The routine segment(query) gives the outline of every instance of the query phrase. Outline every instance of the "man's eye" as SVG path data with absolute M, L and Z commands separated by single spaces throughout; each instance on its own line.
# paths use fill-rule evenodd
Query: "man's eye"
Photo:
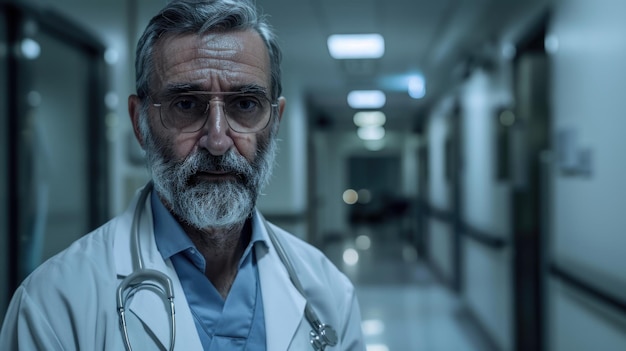
M 173 100 L 172 106 L 179 110 L 184 111 L 193 110 L 197 108 L 199 104 L 198 103 L 195 99 L 185 98 L 181 99 L 178 99 L 174 101 Z
M 255 108 L 257 105 L 255 101 L 251 100 L 240 100 L 238 103 L 239 108 L 245 110 L 247 110 Z
M 240 111 L 252 111 L 257 109 L 261 107 L 260 99 L 254 96 L 239 96 L 234 98 L 229 102 L 229 106 Z

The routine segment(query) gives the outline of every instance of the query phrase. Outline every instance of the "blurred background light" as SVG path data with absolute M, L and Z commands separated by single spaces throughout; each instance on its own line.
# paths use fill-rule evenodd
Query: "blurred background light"
M 117 94 L 113 91 L 109 91 L 105 96 L 105 105 L 110 109 L 116 109 L 119 103 L 119 98 Z
M 383 91 L 377 90 L 356 90 L 352 91 L 348 94 L 347 101 L 350 107 L 356 109 L 376 109 L 381 108 L 385 105 L 386 101 L 386 97 Z
M 38 42 L 34 40 L 29 38 L 24 38 L 26 39 L 23 39 L 20 46 L 22 54 L 23 54 L 25 58 L 32 60 L 33 60 L 39 57 L 41 53 L 41 48 Z
M 515 122 L 515 114 L 510 110 L 505 110 L 500 113 L 499 118 L 500 123 L 504 126 L 510 126 L 514 124 Z
M 119 60 L 119 52 L 113 48 L 109 48 L 105 51 L 104 56 L 105 62 L 110 65 L 116 64 Z
M 371 246 L 371 239 L 366 235 L 359 235 L 355 240 L 355 245 L 358 249 L 363 250 L 368 250 Z
M 559 42 L 558 38 L 554 35 L 547 35 L 544 41 L 544 46 L 547 53 L 552 54 L 556 53 L 558 51 L 559 47 Z
M 354 249 L 353 248 L 349 248 L 345 250 L 344 251 L 343 256 L 343 260 L 345 264 L 352 266 L 359 262 L 359 256 L 358 252 Z
M 411 97 L 415 99 L 419 99 L 423 98 L 426 94 L 425 80 L 423 76 L 419 75 L 414 75 L 409 77 L 408 84 L 408 92 Z
M 358 128 L 357 133 L 358 137 L 363 140 L 380 140 L 384 138 L 385 134 L 385 130 L 383 127 L 379 126 L 375 126 L 371 127 L 362 127 Z
M 384 113 L 380 111 L 361 111 L 354 114 L 353 120 L 354 124 L 359 127 L 379 126 L 383 126 L 386 121 L 386 117 Z
M 362 328 L 363 332 L 366 336 L 370 336 L 382 334 L 384 331 L 384 323 L 380 320 L 376 319 L 373 319 L 369 320 L 364 320 L 362 323 Z
M 344 191 L 342 196 L 343 200 L 345 203 L 350 205 L 355 204 L 358 200 L 358 194 L 355 190 L 351 189 L 348 189 Z
M 517 52 L 517 51 L 516 47 L 512 44 L 510 43 L 506 43 L 502 45 L 501 52 L 502 55 L 505 59 L 510 60 L 514 58 Z

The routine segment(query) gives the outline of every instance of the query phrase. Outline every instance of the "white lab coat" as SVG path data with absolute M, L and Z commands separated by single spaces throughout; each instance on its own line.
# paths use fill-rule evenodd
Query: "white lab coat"
M 137 200 L 137 195 L 127 211 L 79 240 L 35 270 L 17 289 L 9 307 L 0 335 L 0 350 L 125 350 L 116 307 L 116 289 L 123 278 L 133 271 L 130 232 L 133 215 Z M 325 350 L 365 350 L 361 329 L 359 308 L 352 284 L 318 250 L 279 228 L 272 226 L 292 261 L 311 304 L 322 322 L 334 326 L 340 339 L 338 345 Z M 291 283 L 286 270 L 263 228 L 263 233 L 269 248 L 257 244 L 256 251 L 265 318 L 268 351 L 293 350 L 312 350 L 309 334 L 311 328 L 304 316 L 305 299 Z M 150 201 L 148 196 L 140 224 L 140 240 L 145 266 L 165 273 L 173 280 L 176 312 L 176 351 L 202 350 L 199 337 L 181 285 L 170 260 L 164 261 L 157 249 L 154 239 Z M 167 349 L 169 342 L 168 316 L 164 302 L 154 294 L 142 290 L 129 303 L 129 332 L 133 350 Z M 263 220 L 257 211 L 255 220 Z

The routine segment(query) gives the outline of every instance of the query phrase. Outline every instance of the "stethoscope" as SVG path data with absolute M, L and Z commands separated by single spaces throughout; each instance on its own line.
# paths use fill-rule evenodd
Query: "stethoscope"
M 144 188 L 140 194 L 131 225 L 131 249 L 134 271 L 122 280 L 117 289 L 117 305 L 120 327 L 122 331 L 124 343 L 127 351 L 132 351 L 126 317 L 126 305 L 130 298 L 139 291 L 145 289 L 150 289 L 159 295 L 165 302 L 169 302 L 170 350 L 174 349 L 176 333 L 173 281 L 165 274 L 153 269 L 144 268 L 143 258 L 139 238 L 139 222 L 148 195 L 153 188 L 151 180 Z M 314 350 L 319 351 L 325 350 L 326 346 L 336 346 L 338 339 L 337 334 L 332 326 L 322 323 L 307 300 L 305 307 L 305 317 L 312 328 L 310 334 L 310 342 Z M 264 221 L 265 226 L 271 241 L 288 273 L 291 281 L 300 294 L 306 298 L 303 287 L 296 274 L 292 264 L 282 245 L 268 223 Z

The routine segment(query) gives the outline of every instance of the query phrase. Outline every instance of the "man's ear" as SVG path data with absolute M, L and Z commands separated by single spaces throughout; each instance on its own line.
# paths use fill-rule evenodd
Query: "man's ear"
M 142 135 L 140 131 L 140 122 L 141 100 L 137 95 L 133 94 L 128 97 L 128 107 L 129 115 L 133 128 L 134 134 L 142 149 L 144 149 L 144 141 Z
M 286 103 L 286 98 L 282 96 L 278 98 L 278 118 L 279 122 L 281 121 Z

